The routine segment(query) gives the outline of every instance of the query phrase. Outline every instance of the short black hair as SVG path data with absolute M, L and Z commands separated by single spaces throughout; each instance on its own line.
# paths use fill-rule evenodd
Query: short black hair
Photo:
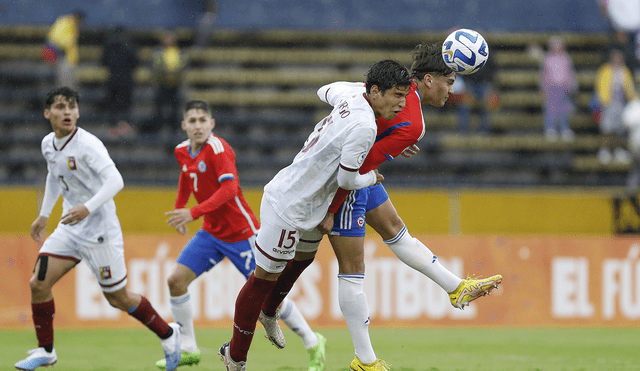
M 186 103 L 184 107 L 183 113 L 185 116 L 187 112 L 193 109 L 202 110 L 206 112 L 211 116 L 212 115 L 212 111 L 211 107 L 207 102 L 198 100 L 191 100 Z
M 455 71 L 446 65 L 442 56 L 442 42 L 426 44 L 420 44 L 415 47 L 412 53 L 412 58 L 413 62 L 411 68 L 411 72 L 412 76 L 422 80 L 426 74 L 437 75 L 448 75 Z
M 375 63 L 368 71 L 366 75 L 366 92 L 369 93 L 373 85 L 377 86 L 384 95 L 385 91 L 394 87 L 411 86 L 411 77 L 407 69 L 398 62 L 390 59 L 386 59 Z
M 63 86 L 49 91 L 46 95 L 44 100 L 45 108 L 48 110 L 55 101 L 58 96 L 62 96 L 68 101 L 75 101 L 77 105 L 80 101 L 80 96 L 78 92 L 66 86 Z

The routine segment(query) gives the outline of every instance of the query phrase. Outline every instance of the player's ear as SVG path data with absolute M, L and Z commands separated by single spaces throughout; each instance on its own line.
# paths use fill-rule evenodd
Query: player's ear
M 380 95 L 381 93 L 380 88 L 376 85 L 372 85 L 370 89 L 370 94 L 368 95 L 373 96 Z
M 181 127 L 183 131 L 186 131 L 186 120 L 183 119 L 181 123 Z
M 213 118 L 211 118 L 211 127 L 212 129 L 215 128 L 215 119 Z
M 425 74 L 423 78 L 423 80 L 424 84 L 428 87 L 431 87 L 433 82 L 434 77 L 433 76 L 429 74 Z
M 44 112 L 44 116 L 47 120 L 50 119 L 51 115 L 51 111 L 49 109 L 45 109 Z

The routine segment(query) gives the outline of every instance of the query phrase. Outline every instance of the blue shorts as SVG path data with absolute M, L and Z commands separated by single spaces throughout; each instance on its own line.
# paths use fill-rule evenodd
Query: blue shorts
M 332 230 L 333 235 L 353 237 L 361 237 L 365 236 L 365 232 L 366 220 L 365 213 L 376 208 L 390 198 L 381 183 L 367 188 L 351 191 L 334 217 L 334 226 Z
M 227 256 L 240 272 L 248 279 L 251 274 L 255 269 L 255 260 L 252 247 L 255 241 L 255 235 L 246 240 L 233 243 L 222 242 L 204 230 L 200 229 L 184 248 L 176 261 L 188 267 L 198 276 L 212 268 Z

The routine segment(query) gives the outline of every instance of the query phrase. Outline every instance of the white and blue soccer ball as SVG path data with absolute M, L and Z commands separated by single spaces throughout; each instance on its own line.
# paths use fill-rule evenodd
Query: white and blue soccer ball
M 442 51 L 443 58 L 446 64 L 458 74 L 466 75 L 474 73 L 484 66 L 489 56 L 489 49 L 485 40 L 481 34 L 473 30 L 467 29 L 458 29 L 447 36 L 443 44 Z

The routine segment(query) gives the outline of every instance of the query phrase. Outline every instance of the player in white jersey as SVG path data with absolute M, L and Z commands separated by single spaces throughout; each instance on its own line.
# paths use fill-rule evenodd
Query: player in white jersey
M 383 179 L 374 171 L 361 175 L 357 172 L 374 142 L 376 131 L 375 118 L 382 117 L 392 120 L 402 109 L 411 84 L 410 76 L 406 68 L 394 61 L 384 60 L 373 65 L 367 73 L 366 93 L 352 96 L 336 104 L 330 115 L 318 124 L 291 165 L 282 170 L 266 185 L 261 205 L 261 227 L 256 240 L 256 269 L 239 293 L 235 308 L 233 335 L 230 343 L 223 343 L 219 352 L 227 370 L 245 370 L 247 356 L 258 318 L 264 326 L 270 339 L 280 348 L 284 347 L 284 339 L 277 323 L 276 313 L 262 313 L 263 304 L 280 303 L 304 269 L 313 261 L 318 244 L 307 242 L 319 241 L 322 237 L 316 227 L 324 217 L 331 201 L 339 186 L 348 189 L 356 189 L 374 185 Z
M 175 323 L 168 324 L 158 314 L 145 297 L 127 290 L 127 274 L 124 257 L 123 238 L 113 198 L 123 187 L 123 180 L 103 143 L 98 138 L 76 125 L 79 115 L 79 94 L 66 86 L 51 91 L 46 95 L 44 117 L 50 121 L 53 131 L 42 140 L 42 152 L 47 162 L 48 171 L 43 201 L 40 214 L 32 224 L 30 234 L 37 243 L 41 242 L 49 217 L 58 198 L 63 196 L 63 211 L 60 223 L 52 234 L 42 244 L 30 282 L 32 315 L 39 347 L 29 351 L 30 356 L 16 363 L 15 368 L 22 370 L 32 370 L 38 367 L 56 364 L 57 357 L 53 344 L 53 319 L 55 312 L 52 288 L 62 277 L 84 259 L 100 285 L 106 299 L 112 306 L 124 311 L 144 324 L 160 338 L 168 370 L 175 370 L 180 360 L 180 326 Z

